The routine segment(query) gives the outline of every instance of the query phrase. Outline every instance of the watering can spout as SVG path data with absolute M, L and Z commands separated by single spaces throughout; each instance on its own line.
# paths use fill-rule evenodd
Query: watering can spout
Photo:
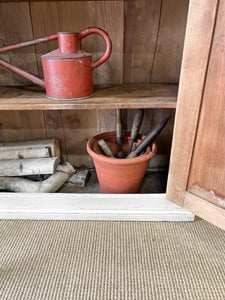
M 36 84 L 41 86 L 41 87 L 45 88 L 45 81 L 36 75 L 22 69 L 18 67 L 14 66 L 2 59 L 0 59 L 0 65 L 17 74 L 31 81 Z M 29 41 L 16 44 L 1 48 L 0 51 L 0 53 L 3 53 L 9 51 L 27 47 L 30 46 L 37 45 L 35 44 L 43 43 L 49 41 L 55 40 L 58 38 L 57 34 L 53 34 L 55 35 L 52 35 L 36 39 Z
M 42 87 L 45 88 L 45 84 L 44 80 L 39 77 L 38 76 L 24 70 L 15 66 L 10 64 L 4 60 L 2 59 L 0 59 L 0 65 L 13 72 L 25 78 Z

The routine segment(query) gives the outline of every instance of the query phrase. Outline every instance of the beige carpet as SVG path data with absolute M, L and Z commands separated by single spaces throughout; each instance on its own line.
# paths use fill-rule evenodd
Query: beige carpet
M 181 300 L 185 299 L 220 300 L 225 299 L 225 232 L 198 218 L 195 222 L 188 223 L 148 222 L 51 221 L 0 221 L 0 300 L 32 299 L 130 299 L 134 300 L 157 299 L 164 300 L 176 299 Z

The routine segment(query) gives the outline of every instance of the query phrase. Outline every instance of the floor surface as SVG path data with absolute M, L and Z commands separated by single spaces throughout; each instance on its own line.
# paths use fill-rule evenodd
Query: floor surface
M 151 222 L 61 221 L 34 221 L 0 220 L 0 300 L 52 299 L 56 300 L 69 299 L 77 300 L 90 299 L 97 299 L 101 300 L 110 299 L 143 300 L 148 299 L 173 300 L 199 300 L 221 300 L 225 299 L 225 232 L 210 224 L 196 217 L 195 222 Z

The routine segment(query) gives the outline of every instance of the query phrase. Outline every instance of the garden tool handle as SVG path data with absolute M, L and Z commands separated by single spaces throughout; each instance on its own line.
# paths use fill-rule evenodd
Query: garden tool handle
M 102 36 L 106 44 L 106 48 L 105 52 L 102 56 L 92 63 L 92 67 L 95 68 L 96 68 L 102 64 L 109 58 L 111 54 L 112 46 L 111 40 L 108 34 L 103 30 L 99 28 L 95 27 L 90 27 L 86 29 L 85 29 L 80 32 L 80 39 L 81 39 L 91 34 L 98 34 Z
M 100 139 L 98 142 L 98 144 L 101 149 L 106 156 L 113 158 L 115 158 L 112 153 L 110 148 L 109 148 L 107 144 L 104 140 L 105 139 Z
M 138 111 L 136 112 L 132 127 L 130 141 L 130 146 L 128 151 L 128 155 L 130 154 L 132 149 L 133 143 L 136 139 L 139 131 L 140 129 L 144 114 L 144 109 L 138 109 Z
M 117 135 L 118 151 L 121 151 L 122 149 L 122 129 L 123 131 L 122 126 L 122 121 L 121 110 L 119 109 L 116 110 L 117 118 L 117 131 L 116 129 Z
M 135 140 L 137 137 L 139 130 L 140 129 L 143 118 L 144 113 L 144 109 L 138 109 L 138 111 L 136 112 L 132 128 L 131 133 L 131 139 Z

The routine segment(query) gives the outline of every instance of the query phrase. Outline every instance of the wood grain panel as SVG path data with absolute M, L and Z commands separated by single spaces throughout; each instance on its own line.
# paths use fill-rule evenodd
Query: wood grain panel
M 212 197 L 208 197 L 206 192 L 216 200 L 218 205 L 224 205 L 225 201 L 225 34 L 225 20 L 224 16 L 225 12 L 225 2 L 220 0 L 219 4 L 217 20 L 214 35 L 208 70 L 202 102 L 198 129 L 195 144 L 188 185 L 189 190 L 194 190 L 198 189 L 198 194 L 210 201 Z
M 76 167 L 86 166 L 87 167 L 93 167 L 92 161 L 90 157 L 87 153 L 86 144 L 89 138 L 97 134 L 97 122 L 96 113 L 91 114 L 81 110 L 77 111 L 71 110 L 69 111 L 62 111 L 63 127 L 64 127 L 65 139 L 67 153 L 67 157 L 69 162 Z
M 160 25 L 158 36 L 156 49 L 151 77 L 151 83 L 178 83 L 179 81 L 180 72 L 184 40 L 188 7 L 189 0 L 182 0 L 178 1 L 170 0 L 162 1 Z
M 90 1 L 75 1 L 77 2 L 71 1 L 68 1 L 64 2 L 57 2 L 58 8 L 59 19 L 61 30 L 61 31 L 66 32 L 79 32 L 84 29 L 88 27 L 93 25 L 92 23 L 91 8 L 94 4 L 90 3 Z M 86 38 L 82 40 L 82 50 L 83 50 L 89 53 L 96 53 L 94 52 L 98 50 L 95 47 L 95 43 L 96 35 L 94 35 L 90 38 Z
M 32 25 L 33 34 L 34 38 L 38 38 L 44 36 L 54 34 L 60 31 L 60 28 L 58 15 L 57 2 L 30 2 L 30 10 Z M 40 44 L 35 46 L 38 69 L 39 76 L 43 77 L 43 71 L 41 59 L 41 55 L 45 54 L 58 48 L 58 41 L 52 41 L 52 42 Z
M 18 131 L 19 136 L 20 134 L 21 140 L 27 141 L 25 140 L 36 140 L 45 138 L 45 126 L 43 112 L 41 111 L 29 111 L 31 112 L 25 111 L 19 111 L 21 122 L 21 127 L 17 129 L 19 130 Z
M 8 45 L 24 41 L 32 40 L 33 36 L 30 15 L 29 6 L 29 2 L 23 2 L 19 3 L 1 3 L 2 18 L 4 26 L 4 30 L 6 38 Z M 9 52 L 9 57 L 11 63 L 28 71 L 37 74 L 37 67 L 35 59 L 35 52 L 34 47 L 25 48 Z M 13 73 L 12 74 L 15 84 L 31 84 L 31 82 Z
M 60 110 L 58 111 L 44 111 L 45 129 L 45 133 L 47 138 L 51 139 L 54 138 L 58 139 L 60 143 L 61 157 L 62 161 L 66 162 L 67 161 L 68 161 L 67 155 L 67 151 L 65 135 L 64 122 L 63 124 L 62 114 Z
M 152 64 L 153 64 L 154 54 L 157 39 L 157 35 L 160 17 L 160 7 L 161 1 L 156 0 L 150 1 L 146 0 L 140 1 L 139 0 L 131 1 L 125 0 L 125 24 L 124 31 L 125 29 L 124 42 L 124 83 L 149 83 L 150 81 Z
M 111 109 L 109 110 L 97 110 L 97 119 L 98 125 L 97 123 L 98 133 L 100 133 L 110 131 L 115 131 L 116 129 L 116 109 Z
M 20 133 L 19 128 L 21 128 L 21 122 L 20 115 L 18 111 L 0 111 L 0 141 L 3 142 L 16 141 L 20 141 L 22 137 Z
M 199 0 L 198 2 L 191 0 L 190 5 L 187 25 L 187 29 L 184 47 L 184 52 L 181 71 L 181 76 L 178 94 L 178 101 L 177 105 L 172 147 L 166 198 L 182 206 L 183 206 L 184 196 L 186 190 L 193 148 L 201 102 L 203 89 L 207 67 L 215 21 L 215 17 L 217 9 L 217 1 L 205 0 Z
M 0 121 L 1 125 L 0 136 L 0 140 L 3 142 L 12 142 L 38 139 L 42 139 L 45 135 L 45 128 L 44 124 L 43 115 L 41 111 L 33 111 L 29 112 L 23 111 L 8 111 L 4 112 L 0 111 Z

